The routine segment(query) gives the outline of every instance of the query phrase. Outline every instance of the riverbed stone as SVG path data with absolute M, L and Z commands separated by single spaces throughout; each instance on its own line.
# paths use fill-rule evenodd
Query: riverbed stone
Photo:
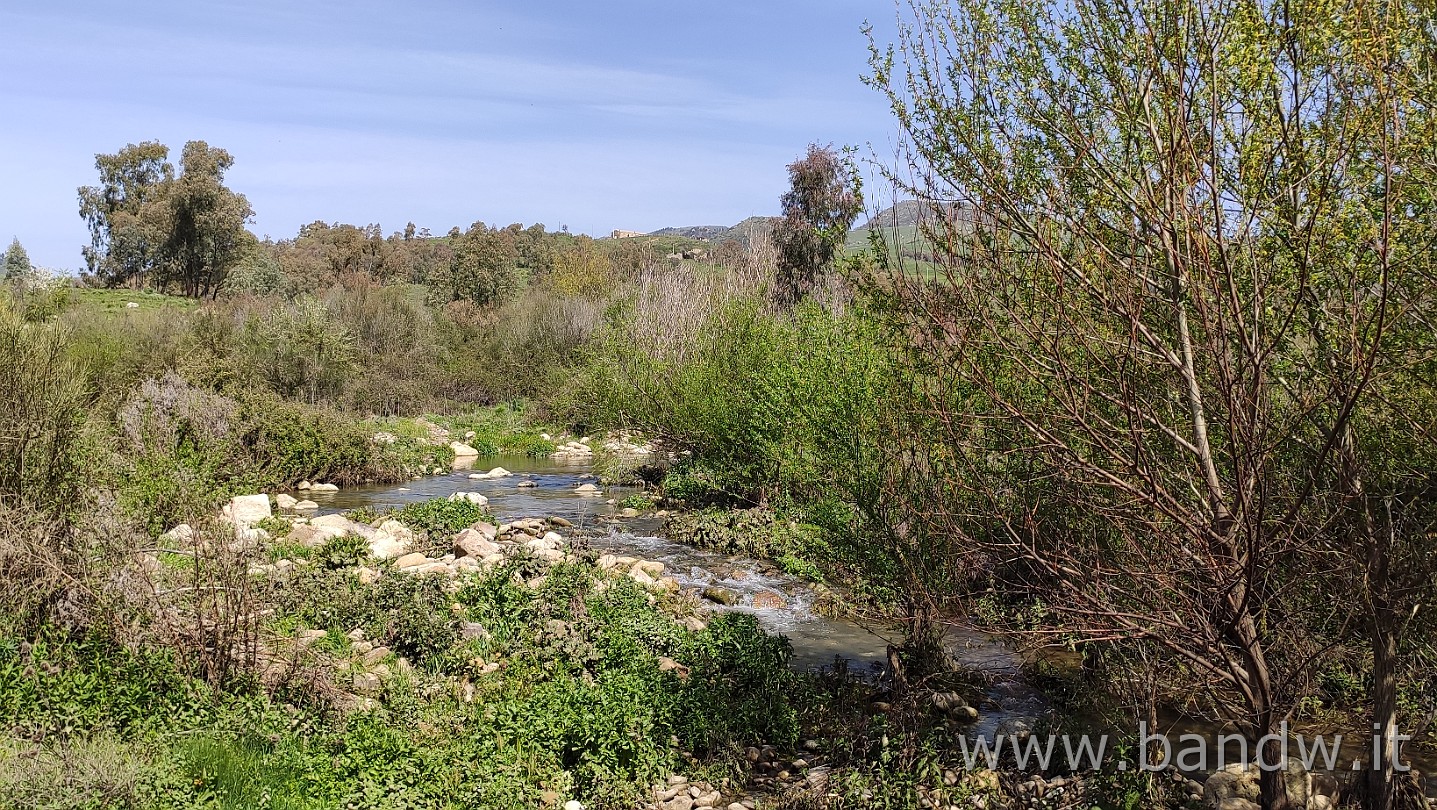
M 282 493 L 275 496 L 275 500 L 276 504 L 279 508 L 288 510 L 293 509 L 298 502 L 296 498 L 288 494 Z
M 769 591 L 761 591 L 753 595 L 752 606 L 756 609 L 784 609 L 787 605 L 786 601 L 782 596 L 775 592 Z
M 482 559 L 491 555 L 501 553 L 502 549 L 494 539 L 493 526 L 488 524 L 478 524 L 489 527 L 489 532 L 473 527 L 464 530 L 454 537 L 453 553 L 456 558 L 475 558 Z
M 584 483 L 575 488 L 574 493 L 587 496 L 601 496 L 602 492 L 597 486 L 591 483 Z
M 703 598 L 709 601 L 728 606 L 736 605 L 740 598 L 737 593 L 729 589 L 716 586 L 711 586 L 704 589 L 702 593 Z
M 381 560 L 398 558 L 407 554 L 415 539 L 413 531 L 397 521 L 387 520 L 377 530 L 373 530 L 369 538 L 370 553 L 376 559 Z
M 296 511 L 313 511 L 318 510 L 319 506 L 316 502 L 307 499 L 298 501 L 293 508 Z
M 292 528 L 286 539 L 290 542 L 308 548 L 315 548 L 323 545 L 330 536 L 326 531 L 307 525 L 297 525 Z
M 477 458 L 479 454 L 475 448 L 464 443 L 455 441 L 450 443 L 449 445 L 456 459 L 465 458 Z
M 321 493 L 330 492 L 328 493 L 338 492 L 339 488 L 337 485 L 329 483 L 313 483 L 310 488 L 311 492 Z
M 488 503 L 488 498 L 481 493 L 473 492 L 457 492 L 452 494 L 448 497 L 448 501 L 453 502 L 459 502 L 466 501 L 481 506 L 486 506 Z
M 405 554 L 397 558 L 394 562 L 395 568 L 402 570 L 405 569 L 414 568 L 429 562 L 427 556 L 419 552 Z
M 273 516 L 268 495 L 262 494 L 233 497 L 224 510 L 224 516 L 238 528 L 246 528 Z
M 656 578 L 663 574 L 666 568 L 665 564 L 659 561 L 651 560 L 641 560 L 635 563 L 633 567 L 643 570 L 651 576 Z

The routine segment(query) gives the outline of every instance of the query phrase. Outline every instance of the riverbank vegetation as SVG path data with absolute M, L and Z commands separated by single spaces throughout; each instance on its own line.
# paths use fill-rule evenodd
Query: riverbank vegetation
M 868 82 L 890 102 L 909 158 L 883 170 L 919 213 L 919 224 L 844 246 L 862 194 L 843 155 L 817 145 L 793 164 L 781 220 L 719 245 L 676 237 L 597 240 L 535 225 L 457 227 L 442 235 L 316 222 L 289 239 L 261 241 L 242 229 L 249 203 L 222 185 L 230 154 L 192 142 L 177 174 L 159 143 L 99 156 L 100 185 L 82 190 L 92 274 L 77 284 L 30 267 L 18 242 L 7 251 L 0 308 L 0 651 L 0 797 L 26 806 L 403 807 L 636 806 L 675 774 L 771 807 L 1049 806 L 1025 776 L 958 773 L 955 740 L 965 727 L 934 705 L 979 700 L 982 682 L 953 666 L 944 639 L 954 625 L 997 633 L 1030 653 L 1068 732 L 1182 716 L 1227 724 L 1274 758 L 1282 727 L 1379 735 L 1383 757 L 1341 800 L 1377 810 L 1421 807 L 1420 781 L 1391 767 L 1398 731 L 1431 747 L 1437 535 L 1437 374 L 1432 33 L 1413 6 L 1235 4 L 1161 0 L 1142 6 L 916 2 L 897 44 L 874 43 Z M 621 506 L 672 510 L 671 535 L 719 551 L 762 557 L 829 590 L 848 612 L 901 627 L 882 680 L 789 671 L 786 645 L 741 615 L 696 616 L 694 602 L 644 576 L 617 576 L 578 543 L 545 564 L 527 550 L 449 579 L 402 573 L 352 537 L 286 541 L 299 522 L 257 523 L 231 541 L 215 515 L 231 497 L 316 483 L 398 482 L 454 465 L 453 440 L 482 454 L 550 455 L 567 434 L 642 436 L 661 450 L 642 461 L 600 451 L 594 466 L 607 480 L 644 487 Z M 411 533 L 433 566 L 457 535 L 488 524 L 478 504 L 440 502 L 358 520 L 356 532 Z M 1193 785 L 1108 771 L 1079 783 L 1085 807 L 1184 806 Z M 1221 808 L 1327 806 L 1267 772 Z

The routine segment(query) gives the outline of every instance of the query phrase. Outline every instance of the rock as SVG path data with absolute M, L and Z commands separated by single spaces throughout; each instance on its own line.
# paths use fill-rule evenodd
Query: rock
M 316 548 L 323 545 L 330 535 L 323 530 L 310 525 L 299 525 L 293 527 L 287 537 L 288 541 L 307 548 Z
M 383 522 L 369 537 L 370 554 L 377 560 L 391 559 L 405 555 L 415 539 L 413 531 L 397 521 L 391 519 Z
M 488 472 L 487 476 L 490 478 L 496 478 L 509 477 L 513 475 L 513 473 L 502 467 L 495 467 Z
M 441 561 L 431 561 L 412 569 L 412 573 L 420 575 L 448 575 L 454 573 L 449 564 Z
M 962 696 L 955 692 L 939 692 L 933 694 L 930 699 L 935 709 L 948 715 L 962 719 L 976 719 L 978 714 L 976 709 L 970 706 Z
M 631 508 L 625 508 L 619 513 L 619 517 L 628 519 L 637 517 L 641 514 L 637 509 Z
M 310 490 L 312 492 L 338 492 L 340 488 L 336 485 L 327 483 L 316 483 L 311 485 Z
M 301 482 L 296 486 L 297 491 L 309 491 L 312 487 L 312 483 L 306 480 Z
M 537 487 L 537 483 L 532 480 L 525 480 L 518 482 L 516 486 L 520 488 L 533 488 Z
M 449 496 L 448 501 L 453 502 L 457 502 L 466 501 L 481 506 L 485 506 L 489 503 L 487 497 L 477 492 L 456 492 Z
M 646 560 L 639 560 L 633 564 L 633 568 L 642 570 L 651 576 L 656 578 L 663 574 L 666 568 L 664 563 L 658 561 Z
M 315 629 L 307 629 L 298 631 L 295 637 L 297 646 L 301 649 L 306 649 L 314 643 L 328 635 L 326 631 Z
M 311 511 L 316 510 L 320 507 L 316 502 L 309 500 L 301 500 L 296 503 L 293 508 L 296 511 Z
M 771 591 L 762 591 L 754 595 L 752 601 L 752 606 L 756 609 L 781 609 L 787 607 L 787 603 L 781 595 Z
M 579 486 L 574 490 L 575 494 L 590 496 L 599 496 L 603 494 L 598 487 L 591 483 L 586 483 Z
M 268 495 L 262 494 L 234 497 L 224 509 L 224 516 L 238 528 L 247 528 L 259 522 L 273 516 Z
M 475 622 L 459 622 L 459 631 L 461 639 L 467 641 L 488 639 L 490 635 L 486 628 L 482 624 Z
M 691 616 L 683 620 L 683 624 L 688 631 L 692 632 L 701 632 L 706 629 L 706 623 L 696 617 Z
M 394 564 L 397 569 L 413 568 L 429 562 L 429 560 L 423 553 L 416 552 L 403 555 L 394 560 Z
M 1253 770 L 1250 775 L 1239 769 L 1224 769 L 1213 774 L 1205 781 L 1203 794 L 1204 806 L 1210 810 L 1220 810 L 1226 801 L 1231 799 L 1256 800 L 1260 795 L 1257 782 L 1257 771 Z
M 1256 806 L 1260 801 L 1260 770 L 1253 764 L 1233 764 L 1215 773 L 1205 783 L 1203 793 L 1203 805 L 1210 810 L 1245 810 L 1247 804 Z M 1287 793 L 1296 808 L 1306 806 L 1313 791 L 1313 779 L 1298 760 L 1289 758 L 1284 775 Z M 1232 800 L 1240 800 L 1246 804 L 1228 804 Z
M 561 548 L 565 543 L 563 536 L 555 532 L 546 532 L 539 540 L 550 548 Z
M 727 606 L 731 606 L 737 603 L 739 598 L 737 593 L 731 590 L 724 588 L 715 586 L 711 586 L 704 589 L 702 593 L 703 598 L 713 602 Z
M 574 524 L 570 521 L 561 517 L 555 516 L 551 516 L 547 518 L 547 523 L 554 526 L 568 528 L 572 528 Z
M 141 306 L 136 302 L 127 302 L 125 305 L 126 309 L 137 309 Z
M 357 525 L 342 515 L 334 514 L 311 519 L 308 525 L 313 528 L 322 532 L 326 535 L 326 539 L 342 537 L 353 532 L 353 527 Z
M 361 566 L 356 571 L 357 577 L 360 582 L 365 585 L 373 584 L 379 577 L 379 572 L 369 567 Z
M 634 566 L 628 573 L 629 578 L 642 586 L 649 587 L 656 585 L 657 581 L 644 570 L 638 566 Z
M 502 552 L 502 547 L 494 541 L 493 526 L 488 524 L 475 524 L 489 527 L 489 533 L 473 527 L 461 531 L 454 539 L 453 553 L 456 558 L 474 558 L 481 559 Z
M 366 695 L 372 695 L 377 694 L 382 691 L 383 685 L 381 679 L 377 674 L 370 672 L 363 672 L 355 675 L 353 681 L 353 688 L 356 693 Z
M 455 441 L 456 442 L 450 442 L 449 446 L 453 452 L 456 459 L 465 458 L 476 458 L 479 454 L 476 449 L 464 443 Z
M 293 510 L 299 500 L 290 495 L 281 493 L 275 496 L 276 505 L 281 509 Z
M 577 800 L 568 800 L 563 806 L 562 810 L 585 810 L 584 805 Z
M 1333 799 L 1326 795 L 1317 794 L 1310 798 L 1307 806 L 1307 810 L 1333 810 L 1334 806 Z
M 1324 796 L 1336 800 L 1340 793 L 1340 785 L 1333 775 L 1326 773 L 1318 772 L 1311 774 L 1311 787 L 1313 796 Z
M 195 537 L 195 530 L 188 524 L 182 523 L 159 536 L 160 541 L 168 544 L 185 545 L 192 543 Z
M 662 672 L 673 672 L 682 680 L 686 680 L 689 676 L 689 668 L 685 666 L 673 659 L 662 655 L 659 659 L 659 670 Z

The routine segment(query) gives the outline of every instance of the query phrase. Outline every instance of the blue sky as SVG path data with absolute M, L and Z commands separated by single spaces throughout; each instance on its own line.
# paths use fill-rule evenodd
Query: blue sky
M 94 155 L 152 138 L 168 144 L 175 159 L 185 140 L 202 139 L 235 155 L 228 185 L 247 195 L 258 214 L 251 230 L 283 239 L 313 220 L 381 224 L 388 233 L 410 221 L 438 232 L 475 221 L 534 223 L 591 233 L 695 224 L 731 224 L 751 215 L 774 213 L 786 182 L 784 167 L 812 141 L 890 148 L 894 126 L 880 97 L 858 81 L 866 66 L 865 19 L 889 30 L 895 13 L 891 0 L 795 0 L 693 4 L 631 0 L 613 3 L 360 0 L 356 2 L 95 2 L 7 0 L 0 8 L 0 241 L 18 235 L 37 264 L 76 269 L 87 234 L 77 212 L 76 187 L 95 182 Z

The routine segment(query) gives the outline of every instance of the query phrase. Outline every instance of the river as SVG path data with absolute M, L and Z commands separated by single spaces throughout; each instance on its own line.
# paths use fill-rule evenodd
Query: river
M 878 675 L 885 663 L 887 645 L 898 635 L 892 627 L 870 626 L 823 615 L 813 609 L 813 593 L 807 584 L 762 561 L 733 557 L 669 541 L 661 535 L 664 520 L 650 516 L 618 520 L 619 508 L 610 504 L 638 491 L 632 488 L 606 486 L 603 497 L 584 497 L 573 492 L 582 483 L 596 483 L 588 464 L 547 458 L 500 456 L 480 459 L 479 470 L 502 466 L 515 474 L 511 477 L 473 480 L 465 468 L 396 485 L 355 486 L 336 493 L 310 493 L 325 514 L 365 507 L 386 508 L 448 496 L 456 492 L 478 492 L 489 498 L 489 508 L 502 523 L 528 517 L 561 517 L 575 524 L 596 552 L 658 560 L 684 588 L 724 587 L 739 595 L 733 606 L 713 605 L 714 609 L 750 612 L 767 630 L 788 637 L 793 649 L 792 665 L 803 670 L 833 665 L 838 658 L 846 662 L 850 672 Z M 955 630 L 947 638 L 950 653 L 959 664 L 986 674 L 989 684 L 985 698 L 979 702 L 980 718 L 970 729 L 970 736 L 988 737 L 1029 729 L 1049 710 L 1042 694 L 1023 681 L 1019 657 L 1013 650 L 990 636 Z M 1168 717 L 1163 730 L 1173 739 L 1184 733 L 1197 733 L 1211 741 L 1222 731 L 1218 726 L 1190 718 Z M 784 607 L 754 607 L 755 594 L 774 592 L 783 598 Z M 1418 768 L 1435 764 L 1424 757 L 1416 757 Z M 533 487 L 518 486 L 527 480 Z

